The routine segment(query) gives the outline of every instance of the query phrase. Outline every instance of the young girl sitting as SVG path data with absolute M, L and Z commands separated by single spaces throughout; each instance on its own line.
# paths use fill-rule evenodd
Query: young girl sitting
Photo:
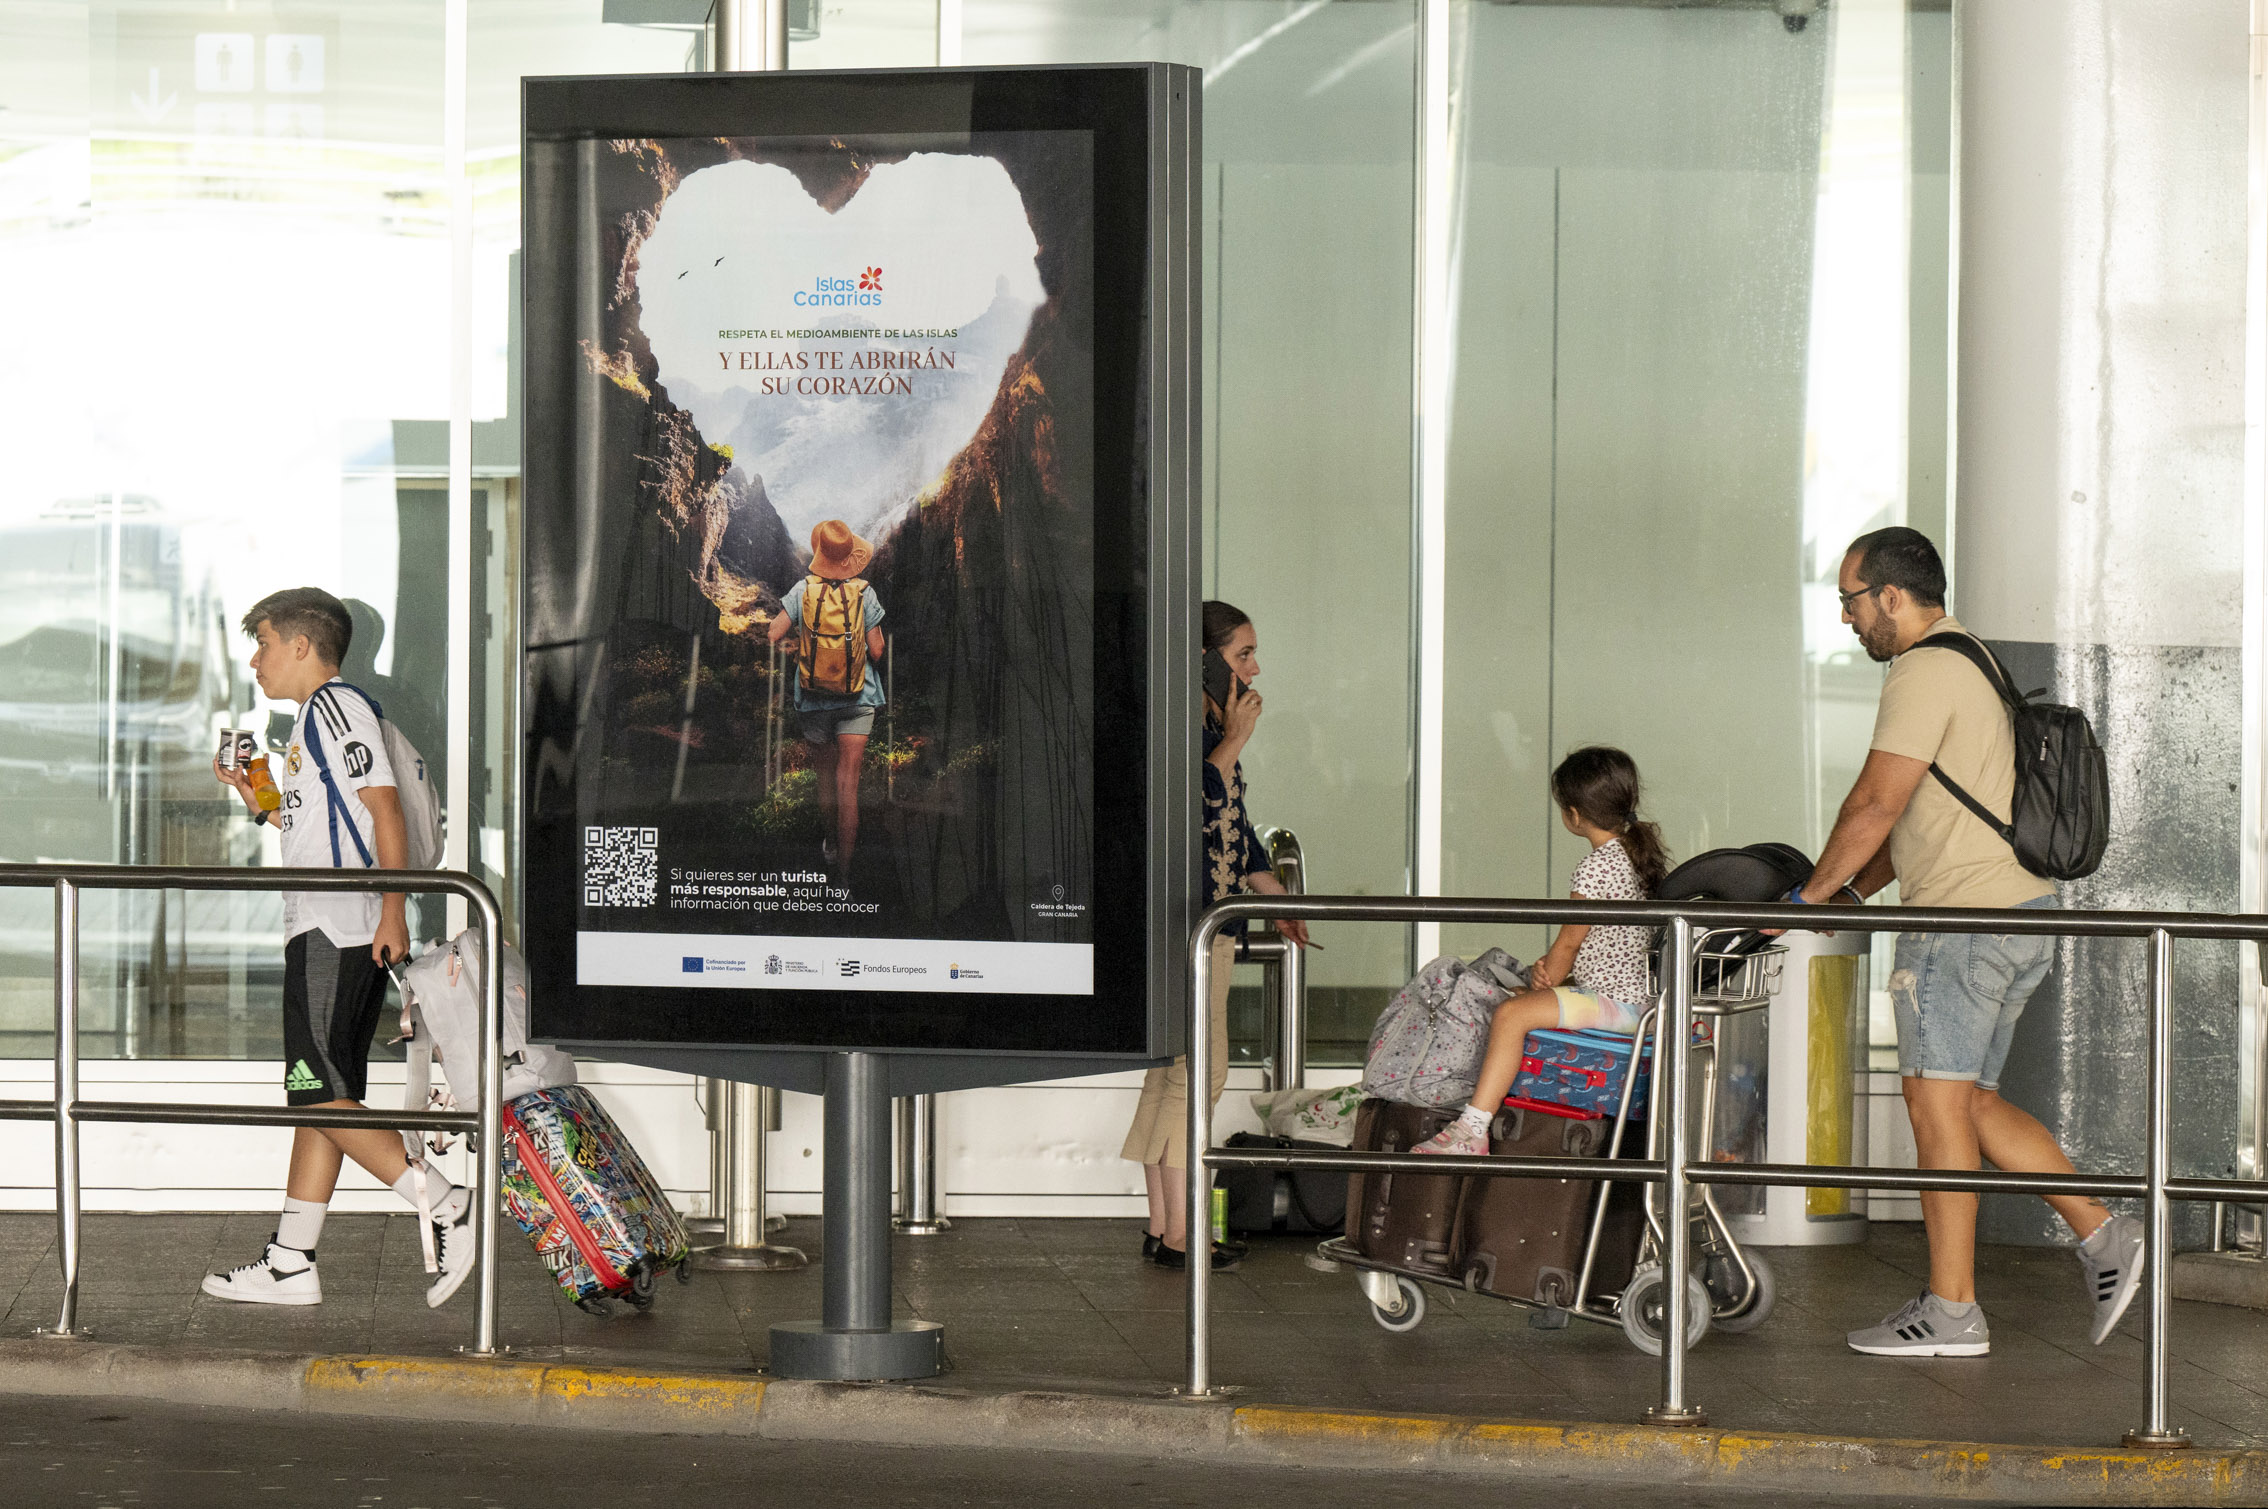
M 1483 1155 L 1489 1151 L 1489 1126 L 1518 1073 L 1528 1033 L 1539 1028 L 1598 1028 L 1617 1033 L 1633 1033 L 1650 995 L 1647 955 L 1651 928 L 1571 925 L 1561 929 L 1549 950 L 1531 969 L 1531 989 L 1504 1001 L 1495 1009 L 1486 1056 L 1471 1100 L 1458 1119 L 1412 1152 Z M 1593 849 L 1572 874 L 1572 892 L 1576 900 L 1640 900 L 1648 897 L 1670 868 L 1657 826 L 1639 818 L 1640 782 L 1633 760 L 1620 749 L 1592 745 L 1572 752 L 1552 773 L 1552 791 L 1565 828 L 1589 841 Z

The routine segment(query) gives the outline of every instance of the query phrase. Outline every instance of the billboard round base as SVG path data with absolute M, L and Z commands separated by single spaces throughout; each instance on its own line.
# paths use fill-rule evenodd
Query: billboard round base
M 942 1326 L 935 1321 L 896 1321 L 887 1331 L 830 1329 L 818 1320 L 776 1323 L 770 1331 L 770 1372 L 781 1378 L 828 1381 L 897 1380 L 937 1376 L 943 1371 Z

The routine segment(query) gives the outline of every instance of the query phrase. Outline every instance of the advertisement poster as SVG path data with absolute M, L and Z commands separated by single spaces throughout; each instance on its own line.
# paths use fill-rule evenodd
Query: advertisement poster
M 1093 137 L 1080 130 L 857 137 L 649 138 L 587 144 L 595 258 L 575 344 L 583 367 L 638 413 L 601 431 L 613 451 L 585 469 L 607 493 L 584 511 L 628 525 L 618 601 L 583 608 L 596 637 L 575 755 L 582 886 L 574 929 L 577 984 L 641 989 L 956 992 L 1089 996 L 1095 990 Z

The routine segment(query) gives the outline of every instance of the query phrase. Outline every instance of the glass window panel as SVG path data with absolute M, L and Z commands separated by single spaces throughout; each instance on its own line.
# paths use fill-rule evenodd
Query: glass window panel
M 1771 11 L 1739 8 L 1460 6 L 1455 16 L 1456 340 L 1450 461 L 1444 890 L 1463 894 L 1562 895 L 1582 845 L 1559 825 L 1547 791 L 1550 768 L 1573 746 L 1606 741 L 1631 751 L 1646 778 L 1648 807 L 1677 855 L 1774 838 L 1816 850 L 1864 754 L 1879 677 L 1837 621 L 1830 585 L 1847 539 L 1876 524 L 1909 521 L 1944 536 L 1947 28 L 1943 14 L 1908 15 L 1903 0 L 1849 0 L 1792 34 Z M 1532 956 L 1544 930 L 1451 928 L 1447 944 L 1468 953 L 1496 941 Z

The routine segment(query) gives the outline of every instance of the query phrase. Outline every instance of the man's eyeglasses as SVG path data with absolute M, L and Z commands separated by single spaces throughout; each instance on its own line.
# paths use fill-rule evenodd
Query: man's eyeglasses
M 1837 591 L 1842 609 L 1846 613 L 1850 610 L 1854 602 L 1860 598 L 1872 595 L 1879 592 L 1885 584 L 1880 584 L 1846 592 Z

